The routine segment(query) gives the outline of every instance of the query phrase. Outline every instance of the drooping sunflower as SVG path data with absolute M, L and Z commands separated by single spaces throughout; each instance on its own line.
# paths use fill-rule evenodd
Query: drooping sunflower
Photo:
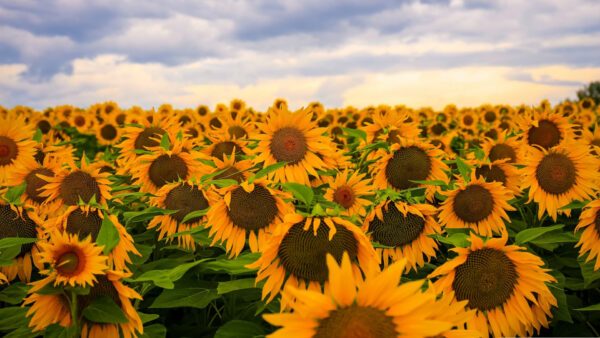
M 277 227 L 261 251 L 261 257 L 248 268 L 259 268 L 256 281 L 267 280 L 262 290 L 262 298 L 271 301 L 285 285 L 313 290 L 321 290 L 321 283 L 327 282 L 328 272 L 326 261 L 326 254 L 332 254 L 337 261 L 341 261 L 343 252 L 347 252 L 351 260 L 353 273 L 358 277 L 362 272 L 370 272 L 378 268 L 378 260 L 371 244 L 362 230 L 350 222 L 338 217 L 322 217 L 306 218 L 295 213 L 291 213 L 284 216 L 284 222 Z
M 393 248 L 376 248 L 377 255 L 382 257 L 383 264 L 387 266 L 390 261 L 397 261 L 401 259 L 407 259 L 406 269 L 407 273 L 411 268 L 416 271 L 418 267 L 422 267 L 425 263 L 425 257 L 428 261 L 435 256 L 439 244 L 429 235 L 442 233 L 442 229 L 434 217 L 438 210 L 434 206 L 426 204 L 416 204 L 410 205 L 400 201 L 393 202 L 389 200 L 381 203 L 374 208 L 365 219 L 362 229 L 372 241 Z
M 543 111 L 541 112 L 535 111 L 529 115 L 521 116 L 520 121 L 523 130 L 522 139 L 523 145 L 535 146 L 539 146 L 546 149 L 556 146 L 567 140 L 572 140 L 572 126 L 567 118 L 556 112 Z
M 588 254 L 585 260 L 586 263 L 594 259 L 595 259 L 594 271 L 600 269 L 600 259 L 598 259 L 600 252 L 600 200 L 596 199 L 585 206 L 580 216 L 578 225 L 575 229 L 575 232 L 582 230 L 581 236 L 575 247 L 580 247 L 579 252 L 580 257 L 588 253 Z
M 503 131 L 498 134 L 498 138 L 495 140 L 489 138 L 485 138 L 482 144 L 482 148 L 485 153 L 487 158 L 492 162 L 498 160 L 508 159 L 507 163 L 515 163 L 520 164 L 522 160 L 520 151 L 521 145 L 515 137 L 508 137 L 506 131 Z
M 35 212 L 27 211 L 29 205 L 24 205 L 24 207 L 6 204 L 0 200 L 0 239 L 12 237 L 31 238 L 36 238 L 41 239 L 43 236 L 42 226 L 43 222 L 41 218 L 37 216 Z M 21 281 L 29 282 L 34 265 L 39 269 L 43 267 L 39 260 L 39 250 L 38 243 L 22 244 L 20 253 L 11 261 L 16 264 L 1 267 L 0 271 L 6 277 L 8 281 L 12 281 L 18 276 Z
M 46 222 L 49 226 L 54 228 L 61 232 L 79 236 L 80 240 L 90 237 L 91 241 L 95 243 L 104 219 L 105 215 L 101 210 L 88 206 L 82 207 L 72 206 L 59 216 Z M 130 254 L 141 255 L 133 244 L 133 239 L 115 215 L 107 214 L 108 220 L 110 220 L 119 233 L 119 243 L 108 253 L 108 263 L 110 269 L 127 270 L 126 264 L 131 263 Z
M 15 171 L 20 166 L 31 166 L 35 164 L 34 156 L 36 152 L 35 148 L 36 142 L 31 139 L 34 133 L 30 126 L 24 122 L 24 116 L 7 116 L 5 117 L 0 117 L 0 185 L 4 185 L 8 182 L 10 182 Z
M 422 291 L 423 280 L 399 284 L 406 263 L 404 259 L 393 264 L 383 271 L 368 276 L 364 279 L 356 274 L 348 254 L 344 252 L 340 265 L 332 255 L 327 254 L 328 281 L 329 287 L 326 292 L 299 289 L 291 286 L 286 287 L 283 293 L 285 298 L 295 298 L 295 302 L 290 305 L 294 312 L 262 315 L 270 324 L 282 327 L 267 337 L 274 338 L 296 337 L 300 338 L 323 337 L 371 337 L 375 338 L 402 337 L 432 337 L 436 336 L 479 337 L 478 332 L 459 329 L 474 316 L 474 311 L 465 311 L 464 307 L 465 301 L 458 302 L 447 296 L 437 299 L 437 295 L 432 288 Z
M 555 221 L 558 213 L 570 214 L 570 209 L 557 210 L 575 200 L 585 200 L 594 195 L 594 190 L 598 189 L 597 171 L 599 162 L 590 153 L 589 147 L 579 143 L 570 142 L 548 149 L 548 150 L 535 147 L 531 147 L 529 154 L 524 163 L 527 166 L 522 169 L 523 179 L 523 189 L 529 188 L 529 202 L 534 201 L 538 204 L 538 218 L 541 218 L 546 210 Z
M 211 158 L 223 160 L 225 156 L 229 156 L 233 154 L 237 155 L 247 155 L 251 153 L 250 149 L 247 149 L 248 141 L 241 140 L 227 132 L 225 132 L 221 129 L 217 129 L 212 135 L 205 135 L 208 140 L 208 145 L 200 152 Z M 221 132 L 217 131 L 221 130 Z
M 557 302 L 545 282 L 556 282 L 555 278 L 547 273 L 548 269 L 542 268 L 544 262 L 537 256 L 526 251 L 525 248 L 514 245 L 506 245 L 508 237 L 490 239 L 485 242 L 475 234 L 471 233 L 470 240 L 471 244 L 470 248 L 451 248 L 459 256 L 438 267 L 428 278 L 441 277 L 433 284 L 437 289 L 445 293 L 453 292 L 457 301 L 468 300 L 467 307 L 476 310 L 476 315 L 467 322 L 467 328 L 480 331 L 485 336 L 490 331 L 495 337 L 508 336 L 530 336 L 542 326 L 548 327 L 548 317 L 552 318 L 551 307 L 557 306 Z
M 78 205 L 80 200 L 88 204 L 93 196 L 98 204 L 103 204 L 108 200 L 112 198 L 110 191 L 110 182 L 108 179 L 109 173 L 100 173 L 100 168 L 88 165 L 85 155 L 81 159 L 79 168 L 75 163 L 69 163 L 58 171 L 54 176 L 49 176 L 39 173 L 35 175 L 48 183 L 41 187 L 39 197 L 45 197 L 50 201 L 56 200 L 61 206 L 73 206 Z
M 510 159 L 505 159 L 503 160 L 498 160 L 488 163 L 481 161 L 474 161 L 473 165 L 475 166 L 475 177 L 482 177 L 487 182 L 498 182 L 502 183 L 504 187 L 511 191 L 515 195 L 520 195 L 521 177 L 518 168 L 511 164 L 506 162 Z
M 335 147 L 327 137 L 322 135 L 326 129 L 317 127 L 315 122 L 311 120 L 312 114 L 306 114 L 302 111 L 292 113 L 287 110 L 270 111 L 267 122 L 259 124 L 258 129 L 265 132 L 254 137 L 260 140 L 254 152 L 255 154 L 254 163 L 264 162 L 265 167 L 278 162 L 287 162 L 287 164 L 268 176 L 278 182 L 294 182 L 309 185 L 309 175 L 318 176 L 316 169 L 325 169 L 327 165 L 321 157 L 333 156 Z
M 236 181 L 240 183 L 246 180 L 252 172 L 251 170 L 252 166 L 252 160 L 235 160 L 235 154 L 231 154 L 230 156 L 224 155 L 222 159 L 216 158 L 212 158 L 213 161 L 216 167 L 208 174 L 220 173 L 212 178 L 213 180 L 226 179 L 231 179 Z
M 150 205 L 169 210 L 178 210 L 178 212 L 167 215 L 161 215 L 154 217 L 148 225 L 148 229 L 156 228 L 159 233 L 159 241 L 178 232 L 186 231 L 195 228 L 204 224 L 207 218 L 206 216 L 196 217 L 182 222 L 187 214 L 195 211 L 204 210 L 209 207 L 209 200 L 206 193 L 199 186 L 195 185 L 190 181 L 182 182 L 166 184 L 157 191 L 156 196 L 150 197 Z M 178 245 L 186 249 L 195 250 L 195 242 L 190 234 L 177 236 Z M 167 238 L 169 243 L 175 238 Z
M 350 216 L 356 214 L 363 216 L 366 214 L 365 208 L 373 202 L 371 202 L 363 198 L 373 194 L 373 191 L 370 180 L 365 178 L 365 174 L 361 174 L 357 172 L 351 175 L 348 170 L 338 173 L 335 179 L 331 177 L 326 177 L 328 187 L 323 198 L 338 204 L 344 208 L 343 214 Z
M 107 257 L 102 254 L 102 248 L 95 245 L 89 235 L 85 240 L 80 240 L 77 235 L 73 235 L 57 231 L 53 231 L 48 241 L 39 243 L 40 251 L 40 259 L 41 263 L 49 265 L 49 269 L 41 270 L 40 273 L 47 276 L 43 279 L 32 283 L 33 287 L 31 292 L 35 292 L 48 284 L 53 282 L 55 286 L 60 285 L 65 286 L 70 285 L 71 287 L 93 285 L 97 280 L 96 275 L 102 275 L 108 268 L 107 261 Z
M 209 236 L 213 237 L 213 243 L 224 242 L 230 257 L 238 256 L 245 246 L 247 238 L 251 252 L 257 252 L 264 248 L 268 236 L 281 223 L 284 216 L 290 209 L 289 205 L 283 201 L 283 198 L 290 197 L 278 190 L 269 188 L 265 179 L 260 179 L 251 183 L 245 182 L 222 189 L 219 194 L 212 195 L 211 207 L 207 214 L 208 218 L 207 225 L 210 229 Z
M 99 275 L 90 289 L 89 295 L 77 295 L 77 316 L 82 317 L 83 323 L 81 337 L 89 338 L 119 337 L 121 333 L 124 338 L 133 338 L 143 333 L 143 325 L 139 315 L 131 303 L 131 299 L 142 299 L 137 292 L 123 284 L 120 279 L 131 276 L 131 274 L 118 271 L 106 270 L 104 275 Z M 29 325 L 35 331 L 43 330 L 50 325 L 55 323 L 67 327 L 72 325 L 73 321 L 71 315 L 70 304 L 68 298 L 69 294 L 47 295 L 34 293 L 30 290 L 30 294 L 25 300 L 24 305 L 32 305 L 26 316 L 32 316 Z M 89 320 L 82 316 L 82 311 L 97 298 L 102 296 L 110 297 L 116 305 L 120 307 L 127 319 L 126 323 L 115 324 L 97 323 Z
M 139 191 L 146 192 L 155 194 L 158 190 L 168 183 L 177 182 L 181 180 L 185 181 L 199 174 L 204 171 L 204 166 L 195 159 L 201 157 L 198 152 L 184 149 L 184 142 L 177 142 L 171 144 L 172 148 L 168 151 L 161 147 L 155 147 L 151 148 L 153 154 L 145 154 L 138 157 L 132 169 L 132 177 L 137 183 L 142 185 Z
M 447 197 L 440 207 L 439 222 L 447 228 L 470 228 L 474 230 L 479 234 L 483 236 L 492 236 L 493 233 L 502 234 L 506 233 L 506 228 L 503 220 L 510 222 L 510 219 L 506 212 L 516 209 L 507 203 L 513 196 L 512 192 L 505 188 L 501 182 L 486 182 L 483 177 L 477 177 L 473 171 L 468 183 L 461 178 L 459 179 L 457 188 L 450 191 L 443 192 Z
M 392 188 L 395 190 L 402 190 L 421 186 L 425 186 L 411 181 L 417 180 L 421 181 L 436 180 L 449 181 L 445 171 L 449 170 L 447 165 L 443 163 L 441 159 L 445 153 L 428 142 L 420 141 L 416 139 L 407 139 L 401 138 L 400 142 L 392 145 L 389 153 L 383 149 L 378 150 L 379 159 L 374 168 L 374 188 L 381 189 Z M 427 199 L 433 198 L 435 191 L 439 190 L 439 186 L 426 185 L 426 189 Z
M 600 154 L 600 127 L 598 124 L 594 124 L 592 132 L 589 128 L 584 128 L 580 139 L 582 143 L 588 144 L 591 148 L 591 153 L 596 156 Z

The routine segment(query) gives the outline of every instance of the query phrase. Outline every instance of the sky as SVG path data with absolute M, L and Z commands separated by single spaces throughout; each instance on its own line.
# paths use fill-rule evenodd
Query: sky
M 381 104 L 404 104 L 411 107 L 429 106 L 440 109 L 450 102 L 460 106 L 477 106 L 481 104 L 538 104 L 543 98 L 555 103 L 575 96 L 575 91 L 591 81 L 600 80 L 600 1 L 594 0 L 403 0 L 306 0 L 201 0 L 146 1 L 68 0 L 0 0 L 0 106 L 24 105 L 39 109 L 66 103 L 84 108 L 94 103 L 113 100 L 123 109 L 135 105 L 148 109 L 168 102 L 176 108 L 195 107 L 203 103 L 212 106 L 239 97 L 256 109 L 264 110 L 280 97 L 287 99 L 291 108 L 296 109 L 318 100 L 329 108 L 351 105 L 358 107 Z

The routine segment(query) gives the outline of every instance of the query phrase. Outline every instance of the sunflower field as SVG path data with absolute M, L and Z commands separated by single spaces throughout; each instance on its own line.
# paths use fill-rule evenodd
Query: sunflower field
M 363 108 L 326 109 L 319 101 L 292 112 L 284 99 L 277 99 L 267 111 L 257 112 L 239 98 L 211 109 L 206 105 L 181 110 L 165 104 L 156 109 L 122 108 L 112 101 L 86 107 L 58 106 L 40 112 L 25 106 L 0 109 L 0 333 L 5 337 L 383 337 L 600 336 L 600 129 L 597 124 L 600 109 L 592 98 L 552 106 L 546 99 L 537 106 L 485 105 L 463 109 L 449 103 L 443 110 L 380 105 Z

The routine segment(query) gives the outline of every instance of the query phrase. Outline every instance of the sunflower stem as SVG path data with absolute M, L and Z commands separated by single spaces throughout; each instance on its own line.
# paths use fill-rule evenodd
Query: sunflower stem
M 79 315 L 77 309 L 77 295 L 75 292 L 71 292 L 71 297 L 70 306 L 71 314 L 73 321 L 73 325 L 71 326 L 75 327 L 75 331 L 76 337 L 79 337 L 81 332 L 80 325 Z
M 600 335 L 600 334 L 595 328 L 589 321 L 586 321 L 586 325 L 593 331 L 594 335 L 594 336 L 599 337 Z

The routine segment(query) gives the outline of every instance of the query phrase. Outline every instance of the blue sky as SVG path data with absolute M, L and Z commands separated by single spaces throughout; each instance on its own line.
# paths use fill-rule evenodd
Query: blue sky
M 331 107 L 349 105 L 362 106 L 379 103 L 442 107 L 451 102 L 462 106 L 488 103 L 535 104 L 545 97 L 555 102 L 574 95 L 575 90 L 590 81 L 600 79 L 600 1 L 591 0 L 517 1 L 450 0 L 392 1 L 261 1 L 226 0 L 206 1 L 128 1 L 64 0 L 58 1 L 0 0 L 0 105 L 10 107 L 20 104 L 40 109 L 61 104 L 71 104 L 83 107 L 106 100 L 114 100 L 122 107 L 138 105 L 148 109 L 167 102 L 181 108 L 228 101 L 238 96 L 259 109 L 264 109 L 278 97 L 284 97 L 296 108 L 316 99 Z

